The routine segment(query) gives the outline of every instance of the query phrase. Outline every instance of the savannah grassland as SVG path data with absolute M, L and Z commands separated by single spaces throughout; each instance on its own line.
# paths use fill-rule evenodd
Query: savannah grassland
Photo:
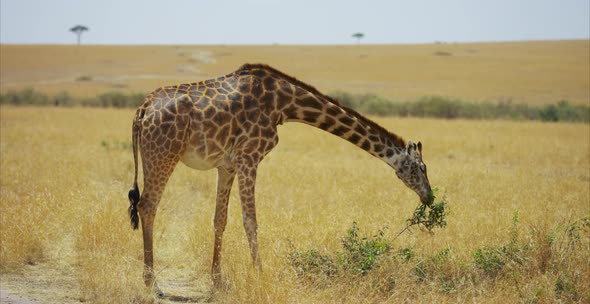
M 28 87 L 52 95 L 65 91 L 77 97 L 89 97 L 116 90 L 134 93 L 144 93 L 166 84 L 187 83 L 227 74 L 245 63 L 265 63 L 307 82 L 326 93 L 341 91 L 356 94 L 370 93 L 397 100 L 409 100 L 432 95 L 455 97 L 474 102 L 493 102 L 510 100 L 517 103 L 538 104 L 555 103 L 562 99 L 574 104 L 587 104 L 590 100 L 589 86 L 590 40 L 573 41 L 557 41 L 463 44 L 307 46 L 121 46 L 60 46 L 0 45 L 2 93 Z
M 375 120 L 393 132 L 424 144 L 424 158 L 431 183 L 446 195 L 450 210 L 446 227 L 429 234 L 416 228 L 394 240 L 419 202 L 415 194 L 405 187 L 388 166 L 339 138 L 301 124 L 286 124 L 279 128 L 280 143 L 259 166 L 256 192 L 262 272 L 254 270 L 249 259 L 248 244 L 242 227 L 237 186 L 232 192 L 228 225 L 224 237 L 222 269 L 228 290 L 212 293 L 209 272 L 212 253 L 215 170 L 202 172 L 179 165 L 169 182 L 156 218 L 155 255 L 159 285 L 170 297 L 156 301 L 142 284 L 142 234 L 129 228 L 127 192 L 134 177 L 130 138 L 133 109 L 115 109 L 1 106 L 0 111 L 0 276 L 2 289 L 48 302 L 133 303 L 157 302 L 284 303 L 565 303 L 590 301 L 590 127 L 583 124 L 500 121 L 439 120 L 374 116 Z M 66 91 L 82 96 L 115 89 L 146 92 L 162 84 L 190 81 L 228 72 L 245 62 L 265 61 L 325 91 L 344 90 L 410 98 L 434 94 L 458 96 L 477 102 L 507 97 L 524 102 L 541 104 L 567 98 L 571 103 L 588 104 L 590 84 L 588 41 L 400 46 L 295 47 L 279 46 L 241 47 L 137 47 L 1 46 L 2 91 L 28 85 L 47 93 Z M 312 251 L 335 258 L 343 252 L 342 239 L 355 221 L 360 229 L 359 234 L 370 239 L 380 231 L 390 247 L 364 275 L 352 265 L 326 275 L 321 259 L 310 258 L 293 264 L 293 254 Z M 193 72 L 180 71 L 177 62 L 193 62 Z M 439 51 L 450 52 L 453 56 L 433 54 Z M 78 81 L 79 76 L 89 76 L 90 80 Z

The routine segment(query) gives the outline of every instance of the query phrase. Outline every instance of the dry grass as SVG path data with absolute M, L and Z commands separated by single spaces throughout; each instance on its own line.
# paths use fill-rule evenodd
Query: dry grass
M 231 72 L 246 62 L 261 62 L 269 64 L 316 86 L 324 92 L 343 91 L 354 93 L 372 93 L 399 100 L 417 99 L 424 96 L 439 95 L 475 101 L 509 101 L 536 104 L 554 103 L 563 99 L 575 104 L 587 104 L 590 100 L 590 40 L 565 41 L 459 44 L 315 46 L 22 46 L 0 45 L 0 76 L 2 83 L 1 92 L 28 87 L 53 95 L 65 90 L 79 97 L 88 97 L 114 90 L 121 90 L 133 93 L 150 91 L 165 84 L 197 81 Z
M 590 214 L 590 130 L 588 124 L 557 124 L 526 122 L 454 121 L 384 118 L 377 121 L 409 139 L 422 141 L 432 183 L 446 193 L 451 209 L 447 227 L 432 236 L 425 233 L 404 234 L 392 244 L 392 253 L 410 247 L 417 256 L 405 264 L 393 254 L 365 276 L 342 274 L 327 281 L 308 281 L 299 277 L 287 258 L 293 248 L 314 248 L 328 254 L 341 250 L 340 240 L 355 220 L 367 236 L 388 225 L 385 236 L 390 238 L 404 226 L 419 201 L 397 178 L 388 166 L 342 140 L 304 125 L 288 124 L 280 127 L 281 142 L 260 166 L 257 193 L 263 273 L 254 271 L 249 260 L 248 246 L 242 227 L 237 188 L 232 191 L 229 221 L 224 240 L 222 271 L 229 287 L 227 291 L 214 295 L 213 301 L 225 303 L 318 303 L 483 302 L 582 302 L 590 300 L 589 230 L 578 230 L 578 241 L 566 234 L 574 220 Z M 50 302 L 137 303 L 157 301 L 143 288 L 141 234 L 129 228 L 126 193 L 132 182 L 133 165 L 129 142 L 132 110 L 35 108 L 1 107 L 0 269 L 3 286 Z M 199 302 L 210 299 L 209 271 L 212 252 L 215 171 L 198 172 L 179 164 L 167 187 L 156 221 L 155 255 L 160 287 L 176 298 L 164 299 L 165 303 L 183 300 Z M 526 264 L 510 262 L 493 277 L 477 267 L 472 256 L 480 248 L 510 245 L 516 228 L 512 217 L 517 210 L 520 216 L 515 251 L 526 247 Z M 444 258 L 433 258 L 448 250 Z

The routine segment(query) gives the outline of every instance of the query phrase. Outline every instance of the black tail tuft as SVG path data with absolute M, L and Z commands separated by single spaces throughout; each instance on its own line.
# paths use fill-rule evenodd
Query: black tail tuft
M 134 188 L 129 191 L 128 195 L 130 203 L 129 209 L 128 209 L 131 222 L 131 225 L 133 230 L 137 230 L 139 226 L 139 218 L 138 214 L 137 205 L 140 199 L 140 193 L 137 184 L 134 184 Z

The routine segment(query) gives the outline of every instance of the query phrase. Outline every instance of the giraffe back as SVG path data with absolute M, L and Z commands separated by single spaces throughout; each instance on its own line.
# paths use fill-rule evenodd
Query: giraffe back
M 276 127 L 281 118 L 273 96 L 263 94 L 264 86 L 262 75 L 238 71 L 228 75 L 195 83 L 163 87 L 151 93 L 140 108 L 143 113 L 142 128 L 153 134 L 148 141 L 155 142 L 159 149 L 163 144 L 167 150 L 172 144 L 175 151 L 180 151 L 180 160 L 190 167 L 197 169 L 204 170 L 231 164 L 238 157 L 247 157 L 258 163 L 278 142 Z

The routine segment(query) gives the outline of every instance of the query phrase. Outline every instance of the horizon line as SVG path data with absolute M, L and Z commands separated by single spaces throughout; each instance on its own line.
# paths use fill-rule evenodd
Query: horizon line
M 10 43 L 0 42 L 1 46 L 82 46 L 80 47 L 89 46 L 376 46 L 399 45 L 434 45 L 473 44 L 513 43 L 538 42 L 547 42 L 590 41 L 590 37 L 584 38 L 535 39 L 509 40 L 492 40 L 470 41 L 443 41 L 421 42 L 402 42 L 380 43 L 328 43 L 324 44 L 320 43 L 288 43 L 284 44 L 280 43 L 253 43 L 249 44 L 239 43 L 205 43 L 201 44 L 195 43 L 130 43 L 126 44 L 114 43 L 91 43 L 85 44 L 83 43 L 79 45 L 74 42 L 72 43 Z

